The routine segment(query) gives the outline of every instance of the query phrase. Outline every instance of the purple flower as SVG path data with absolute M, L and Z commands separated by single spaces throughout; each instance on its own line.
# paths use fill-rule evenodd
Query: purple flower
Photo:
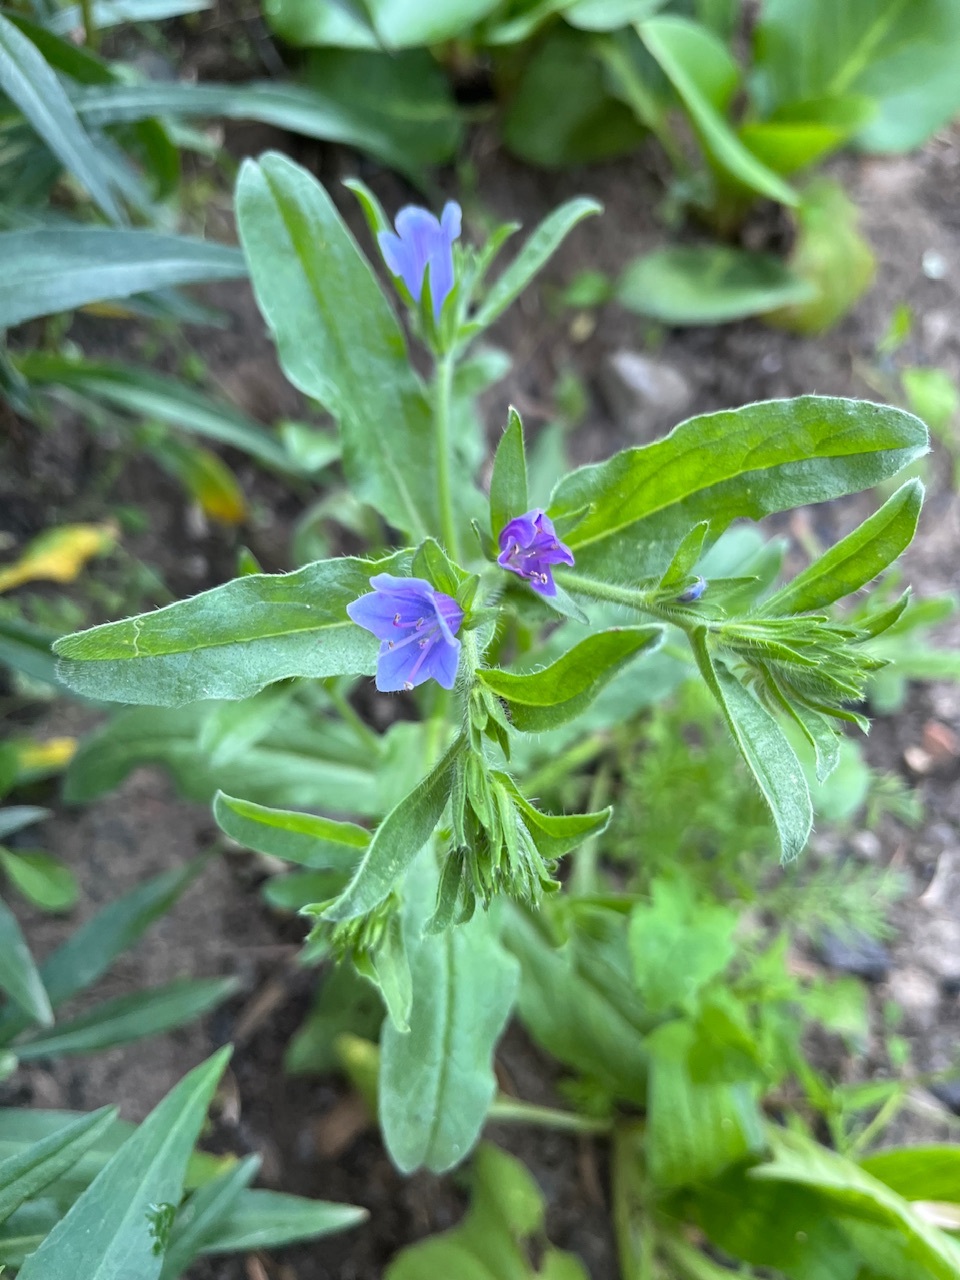
M 569 548 L 559 541 L 552 522 L 539 507 L 508 522 L 499 535 L 500 554 L 497 561 L 502 567 L 528 580 L 533 589 L 545 596 L 555 596 L 557 592 L 551 569 L 556 564 L 574 565 L 574 557 Z
M 430 288 L 435 320 L 439 322 L 442 307 L 454 284 L 454 273 L 452 243 L 460 236 L 462 211 L 458 203 L 450 201 L 444 207 L 440 220 L 427 210 L 417 206 L 406 206 L 399 211 L 395 219 L 396 233 L 384 230 L 378 234 L 378 243 L 387 266 L 394 276 L 401 279 L 415 302 L 420 302 L 427 267 L 430 274 Z
M 427 580 L 380 574 L 370 579 L 373 591 L 360 597 L 347 606 L 347 613 L 353 621 L 381 640 L 376 676 L 376 689 L 385 692 L 409 690 L 429 679 L 434 679 L 444 688 L 451 689 L 455 683 L 461 642 L 455 638 L 465 616 L 454 599 L 435 590 Z

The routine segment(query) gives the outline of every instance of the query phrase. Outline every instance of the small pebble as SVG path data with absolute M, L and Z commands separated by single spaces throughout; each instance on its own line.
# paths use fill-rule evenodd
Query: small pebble
M 818 941 L 817 952 L 822 962 L 828 967 L 837 971 L 856 975 L 870 982 L 882 982 L 889 976 L 892 966 L 892 959 L 886 947 L 874 938 L 857 931 L 852 931 L 842 936 L 828 932 Z
M 935 250 L 929 249 L 923 252 L 921 262 L 923 273 L 930 280 L 941 280 L 945 278 L 948 272 L 947 262 L 943 255 Z

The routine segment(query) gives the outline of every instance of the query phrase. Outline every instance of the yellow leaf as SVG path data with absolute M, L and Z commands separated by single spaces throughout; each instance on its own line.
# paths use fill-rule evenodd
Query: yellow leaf
M 218 455 L 199 446 L 172 438 L 164 442 L 159 456 L 211 519 L 227 524 L 240 524 L 247 515 L 246 500 L 238 482 L 232 471 Z
M 48 530 L 33 540 L 15 563 L 0 570 L 0 592 L 9 590 L 31 581 L 43 580 L 61 582 L 73 581 L 92 557 L 106 553 L 115 545 L 118 534 L 116 526 L 110 523 L 68 525 Z
M 24 740 L 15 743 L 19 772 L 32 772 L 40 770 L 55 770 L 65 767 L 72 759 L 77 750 L 78 742 L 75 737 L 59 737 L 44 741 Z

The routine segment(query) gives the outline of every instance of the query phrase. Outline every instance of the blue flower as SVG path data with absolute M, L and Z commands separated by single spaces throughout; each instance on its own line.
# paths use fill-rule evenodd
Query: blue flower
M 550 566 L 558 564 L 574 565 L 574 557 L 569 548 L 559 541 L 552 523 L 543 510 L 538 508 L 511 520 L 498 535 L 501 552 L 497 562 L 504 568 L 526 579 L 538 594 L 551 597 L 558 594 Z
M 378 234 L 378 243 L 387 266 L 393 275 L 401 279 L 415 302 L 419 303 L 428 266 L 430 278 L 430 289 L 435 319 L 438 323 L 443 305 L 454 285 L 453 242 L 460 237 L 462 212 L 458 203 L 450 201 L 445 205 L 440 220 L 427 210 L 417 206 L 406 206 L 399 211 L 395 219 L 396 233 L 384 230 Z
M 429 679 L 434 679 L 444 688 L 451 689 L 455 682 L 461 645 L 456 636 L 465 615 L 453 598 L 435 590 L 428 581 L 416 578 L 400 578 L 385 573 L 371 577 L 372 592 L 363 595 L 347 606 L 347 613 L 353 621 L 381 640 L 375 683 L 378 690 L 385 692 L 409 690 Z

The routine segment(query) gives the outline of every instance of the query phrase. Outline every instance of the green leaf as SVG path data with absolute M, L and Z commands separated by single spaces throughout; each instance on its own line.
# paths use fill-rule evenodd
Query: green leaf
M 449 797 L 455 763 L 463 747 L 463 739 L 458 737 L 442 758 L 411 792 L 402 798 L 382 821 L 346 889 L 324 912 L 324 918 L 333 921 L 343 921 L 364 915 L 383 902 L 433 834 Z
M 479 1145 L 471 1167 L 471 1205 L 464 1219 L 453 1229 L 407 1247 L 392 1261 L 385 1274 L 385 1280 L 477 1280 L 585 1280 L 588 1276 L 578 1257 L 542 1246 L 545 1221 L 545 1198 L 533 1177 L 518 1160 L 488 1143 Z M 535 1265 L 530 1255 L 539 1258 Z
M 56 684 L 55 663 L 51 648 L 56 635 L 17 618 L 5 617 L 0 619 L 0 662 L 26 675 L 32 679 L 51 684 Z
M 653 18 L 638 24 L 637 29 L 645 45 L 677 91 L 690 117 L 691 123 L 709 160 L 726 177 L 760 195 L 791 207 L 798 203 L 797 194 L 778 175 L 758 160 L 739 139 L 722 114 L 729 106 L 737 85 L 738 75 L 736 65 L 722 42 L 704 27 L 682 17 L 666 16 Z
M 634 151 L 646 134 L 631 108 L 611 95 L 604 68 L 596 58 L 586 55 L 582 35 L 561 25 L 553 27 L 542 42 L 538 43 L 524 67 L 523 75 L 501 124 L 504 143 L 509 150 L 526 162 L 553 168 L 607 159 Z
M 272 0 L 267 14 L 275 30 L 293 44 L 309 46 L 334 46 L 344 48 L 384 48 L 394 50 L 446 42 L 466 32 L 498 6 L 499 0 L 449 0 L 441 6 L 424 6 L 412 0 L 378 0 L 372 7 L 363 0 L 325 4 L 318 8 L 303 4 L 303 0 Z
M 201 1252 L 206 1239 L 217 1232 L 226 1216 L 233 1210 L 239 1197 L 256 1175 L 261 1164 L 259 1156 L 249 1156 L 237 1162 L 218 1177 L 198 1188 L 180 1207 L 171 1230 L 169 1244 L 165 1252 L 159 1280 L 178 1280 L 189 1265 Z
M 960 1268 L 960 1246 L 917 1214 L 904 1199 L 850 1160 L 818 1144 L 797 1131 L 774 1130 L 769 1136 L 775 1159 L 752 1170 L 752 1177 L 815 1190 L 825 1209 L 852 1238 L 862 1259 L 873 1272 L 900 1280 L 928 1277 L 938 1280 L 955 1280 Z M 891 1235 L 897 1244 L 891 1249 Z
M 0 846 L 0 864 L 20 893 L 41 909 L 56 912 L 69 910 L 77 901 L 78 891 L 76 880 L 71 870 L 49 854 L 42 852 L 12 852 Z
M 551 516 L 590 510 L 564 538 L 577 557 L 577 573 L 620 583 L 664 571 L 679 540 L 698 520 L 710 520 L 710 543 L 736 518 L 761 519 L 766 514 L 868 488 L 891 476 L 927 451 L 927 434 L 922 422 L 901 410 L 854 400 L 810 396 L 789 400 L 763 402 L 687 420 L 662 440 L 617 454 L 606 462 L 582 468 L 562 480 L 551 497 Z
M 284 1069 L 291 1074 L 326 1074 L 337 1071 L 341 1067 L 336 1046 L 340 1037 L 348 1034 L 369 1040 L 377 1038 L 383 1019 L 383 1004 L 371 984 L 360 976 L 351 965 L 340 965 L 332 968 L 324 977 L 318 991 L 315 1003 L 308 1016 L 289 1043 L 284 1058 Z
M 402 1034 L 388 1018 L 382 1030 L 379 1088 L 380 1120 L 387 1149 L 398 1168 L 407 1174 L 422 1166 L 437 1174 L 454 1167 L 468 1155 L 478 1137 L 497 1087 L 492 1064 L 494 1048 L 509 1016 L 517 990 L 518 966 L 499 944 L 489 915 L 483 912 L 468 923 L 440 934 L 424 934 L 423 928 L 434 906 L 437 878 L 431 867 L 417 867 L 409 881 L 404 927 L 413 991 L 408 1032 Z
M 762 1115 L 747 1085 L 696 1081 L 689 1072 L 688 1057 L 695 1036 L 691 1024 L 675 1021 L 661 1027 L 649 1037 L 650 1075 L 645 1151 L 651 1180 L 657 1188 L 673 1188 L 706 1181 L 732 1165 L 761 1154 L 765 1146 Z
M 558 859 L 591 837 L 602 833 L 608 825 L 613 811 L 611 807 L 594 812 L 556 815 L 543 813 L 526 799 L 509 776 L 498 771 L 492 771 L 492 777 L 505 789 L 520 811 L 526 826 L 540 853 L 548 860 Z
M 490 326 L 524 290 L 558 249 L 571 230 L 585 218 L 602 212 L 602 207 L 595 199 L 578 197 L 565 203 L 546 217 L 530 236 L 511 264 L 500 276 L 469 323 L 468 329 L 470 333 L 478 332 Z
M 367 1210 L 357 1206 L 308 1199 L 272 1191 L 247 1189 L 242 1191 L 228 1213 L 206 1238 L 202 1250 L 203 1254 L 217 1254 L 271 1249 L 348 1230 L 365 1221 L 369 1216 Z
M 204 11 L 211 7 L 210 0 L 95 0 L 92 8 L 94 29 L 98 31 L 132 22 L 156 22 L 171 18 Z M 48 29 L 62 35 L 67 35 L 83 24 L 82 8 L 78 5 L 70 5 L 59 9 L 47 20 Z
M 915 533 L 924 496 L 924 488 L 920 479 L 912 479 L 899 488 L 880 509 L 763 603 L 762 613 L 773 615 L 816 612 L 865 586 L 897 559 L 910 543 Z
M 960 46 L 960 12 L 955 4 L 932 0 L 848 0 L 841 6 L 829 0 L 766 0 L 756 31 L 758 89 L 765 106 L 856 92 L 875 101 L 880 110 L 862 131 L 860 143 L 872 151 L 909 150 L 919 146 L 960 108 L 960 84 L 955 73 Z
M 0 840 L 27 827 L 40 822 L 51 815 L 51 810 L 37 806 L 23 805 L 14 805 L 0 808 Z
M 161 421 L 187 432 L 237 448 L 267 465 L 286 473 L 296 473 L 295 458 L 274 435 L 225 401 L 216 400 L 174 378 L 117 363 L 80 361 L 42 352 L 29 352 L 19 363 L 20 370 L 34 386 L 71 389 L 150 421 Z
M 275 340 L 282 366 L 293 385 L 314 398 L 340 422 L 345 471 L 356 496 L 376 507 L 386 519 L 417 541 L 438 526 L 434 437 L 423 385 L 409 365 L 404 335 L 373 273 L 325 190 L 306 172 L 278 153 L 268 153 L 257 163 L 247 160 L 241 168 L 237 188 L 237 217 L 258 303 Z
M 9 1156 L 0 1162 L 0 1223 L 4 1223 L 21 1204 L 33 1198 L 73 1167 L 84 1153 L 99 1140 L 116 1119 L 116 1109 L 105 1107 L 87 1116 L 84 1116 L 30 1145 L 23 1151 Z
M 68 226 L 0 233 L 0 257 L 5 265 L 0 287 L 0 328 L 8 328 L 30 319 L 72 309 L 102 300 L 124 298 L 151 290 L 195 282 L 238 278 L 246 274 L 242 256 L 237 249 L 209 242 L 137 229 Z
M 655 879 L 651 888 L 651 904 L 639 903 L 630 914 L 629 943 L 635 969 L 636 986 L 645 1008 L 652 1014 L 660 1016 L 672 1010 L 684 1010 L 693 1008 L 701 988 L 724 971 L 736 952 L 733 936 L 737 923 L 737 915 L 719 904 L 695 902 L 686 881 Z
M 522 421 L 517 411 L 511 406 L 508 412 L 508 424 L 497 446 L 490 483 L 490 527 L 492 537 L 496 540 L 500 532 L 511 519 L 528 511 L 526 463 Z
M 16 920 L 4 902 L 0 899 L 0 987 L 32 1021 L 48 1027 L 54 1022 L 50 997 Z
M 739 750 L 754 777 L 769 808 L 778 834 L 782 862 L 796 859 L 804 847 L 812 829 L 813 813 L 809 790 L 799 761 L 775 719 L 722 663 L 714 663 L 708 647 L 705 628 L 698 628 L 689 635 L 700 672 L 718 703 Z
M 227 795 L 221 791 L 214 798 L 213 813 L 218 824 L 225 833 L 244 847 L 310 868 L 350 872 L 354 869 L 362 853 L 371 843 L 371 833 L 363 827 L 306 813 L 270 808 Z
M 799 278 L 776 257 L 721 245 L 677 246 L 649 253 L 629 263 L 617 287 L 616 298 L 627 309 L 672 325 L 697 325 L 718 324 L 813 300 L 817 294 L 812 284 Z
M 124 216 L 115 198 L 109 173 L 104 167 L 100 152 L 81 124 L 59 79 L 33 43 L 4 16 L 0 13 L 0 90 L 14 104 L 61 162 L 86 189 L 107 217 L 116 222 L 124 222 Z
M 805 188 L 798 211 L 799 230 L 788 265 L 793 275 L 810 285 L 816 293 L 812 300 L 793 303 L 767 315 L 770 323 L 805 334 L 815 334 L 827 330 L 847 313 L 868 287 L 875 273 L 875 259 L 870 246 L 858 230 L 859 211 L 839 184 L 826 179 L 816 179 Z
M 346 557 L 314 563 L 287 575 L 248 575 L 156 611 L 61 638 L 55 643 L 60 678 L 74 691 L 92 698 L 175 707 L 199 699 L 241 699 L 282 678 L 373 673 L 376 663 L 377 641 L 347 617 L 346 605 L 368 590 L 370 574 L 400 568 L 396 556 L 377 563 Z
M 920 1145 L 877 1151 L 859 1161 L 861 1169 L 907 1200 L 939 1201 L 953 1203 L 960 1201 L 960 1145 Z
M 907 367 L 899 374 L 909 409 L 927 423 L 931 430 L 945 440 L 948 444 L 952 441 L 954 420 L 960 410 L 960 392 L 955 381 L 946 370 L 938 368 Z
M 743 123 L 738 132 L 740 139 L 759 160 L 778 173 L 790 174 L 813 163 L 839 148 L 864 126 L 876 114 L 872 100 L 861 95 L 847 95 L 789 104 L 766 120 Z
M 162 1266 L 162 1249 L 155 1250 L 156 1241 L 149 1229 L 149 1213 L 155 1205 L 176 1205 L 180 1200 L 188 1162 L 215 1089 L 230 1057 L 230 1049 L 224 1049 L 188 1074 L 153 1111 L 74 1204 L 19 1271 L 20 1280 L 120 1280 L 136 1276 L 137 1280 L 157 1280 Z
M 189 1022 L 214 1008 L 236 992 L 239 985 L 235 978 L 181 979 L 161 987 L 145 990 L 104 1002 L 79 1018 L 60 1023 L 53 1030 L 17 1044 L 14 1050 L 21 1061 L 95 1052 L 165 1032 Z
M 477 675 L 483 684 L 508 703 L 512 726 L 523 732 L 539 732 L 554 728 L 574 718 L 587 708 L 607 683 L 638 655 L 651 652 L 663 641 L 663 628 L 654 625 L 606 629 L 584 639 L 551 665 L 541 670 L 520 674 L 494 669 L 481 669 Z

